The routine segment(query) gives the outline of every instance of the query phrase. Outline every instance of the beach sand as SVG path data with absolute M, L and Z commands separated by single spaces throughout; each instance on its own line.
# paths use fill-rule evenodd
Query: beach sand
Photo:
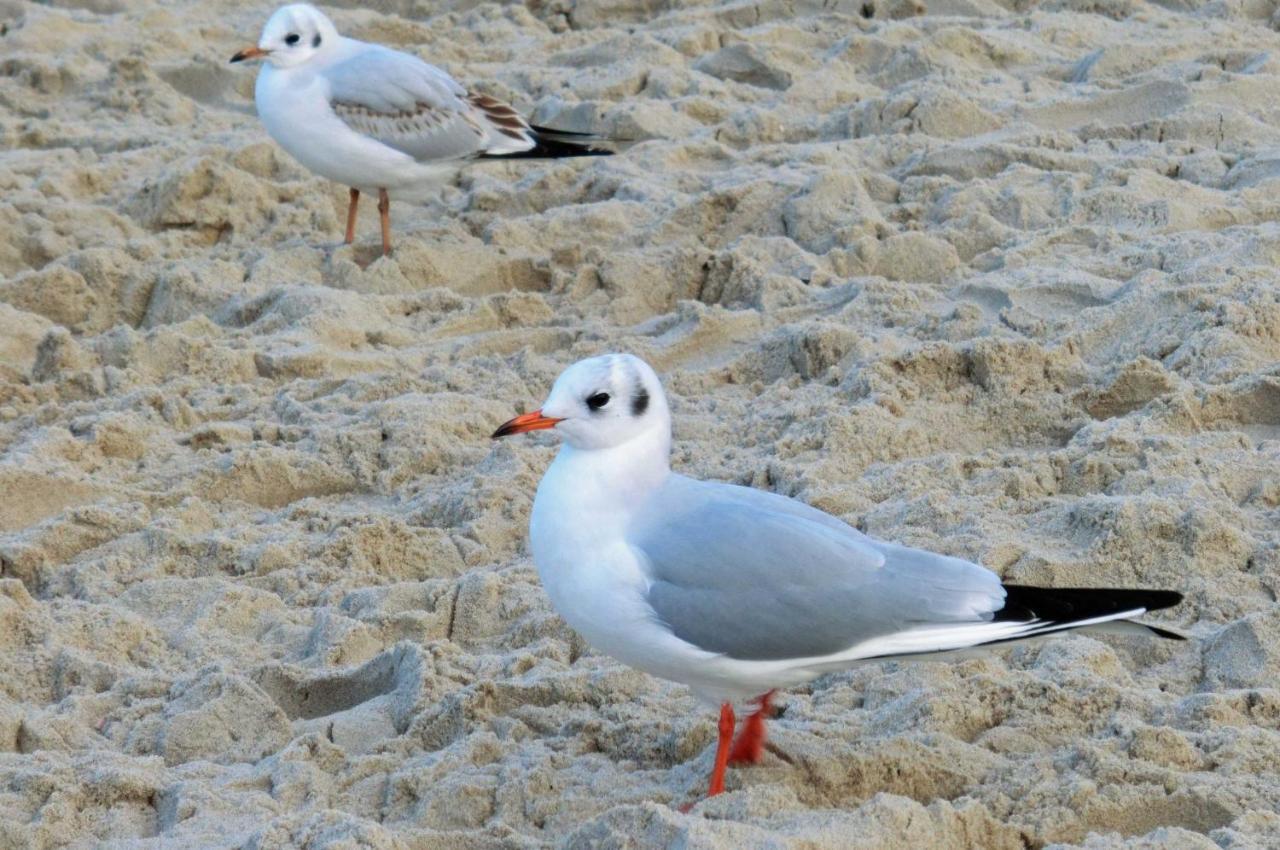
M 252 109 L 253 72 L 226 59 L 256 37 L 271 8 L 238 2 L 0 1 L 0 848 L 12 848 L 844 848 L 1254 848 L 1280 845 L 1280 61 L 1275 4 L 1245 0 L 823 0 L 528 0 L 527 5 L 393 0 L 328 9 L 343 32 L 414 52 L 551 125 L 642 140 L 616 158 L 475 165 L 431 203 L 394 205 L 395 255 L 379 260 L 376 213 L 366 203 L 355 248 L 339 246 L 347 189 L 310 176 L 269 140 Z M 679 814 L 706 789 L 716 718 L 685 691 L 594 654 L 551 610 L 528 554 L 527 523 L 535 486 L 557 446 L 550 434 L 492 444 L 497 424 L 537 405 L 567 363 L 611 349 L 639 353 L 663 375 L 675 413 L 675 468 L 795 496 L 878 536 L 983 562 L 1012 582 L 1178 588 L 1187 602 L 1153 619 L 1193 636 L 1189 642 L 1077 635 L 954 663 L 873 663 L 784 694 L 765 763 L 729 772 L 727 794 Z

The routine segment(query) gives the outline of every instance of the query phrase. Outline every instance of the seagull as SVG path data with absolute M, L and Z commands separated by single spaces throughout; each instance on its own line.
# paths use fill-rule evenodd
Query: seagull
M 703 701 L 720 705 L 718 740 L 708 796 L 722 793 L 727 764 L 760 762 L 775 692 L 870 660 L 931 658 L 947 652 L 1000 645 L 1077 628 L 1097 627 L 1182 640 L 1181 635 L 1131 619 L 1179 603 L 1183 595 L 1169 590 L 1045 588 L 1006 584 L 991 570 L 965 560 L 872 538 L 830 515 L 794 499 L 758 489 L 686 477 L 669 469 L 672 418 L 659 378 L 648 364 L 631 354 L 609 354 L 576 362 L 559 375 L 541 409 L 512 418 L 493 433 L 493 438 L 552 428 L 564 441 L 537 488 L 530 521 L 531 550 L 543 585 L 558 613 L 595 648 L 632 667 L 687 686 Z M 735 707 L 748 702 L 755 706 L 735 740 Z
M 268 20 L 257 44 L 236 52 L 229 61 L 266 60 L 254 86 L 257 111 L 271 138 L 311 172 L 350 187 L 345 244 L 353 243 L 358 200 L 361 192 L 378 193 L 383 255 L 390 254 L 390 197 L 420 198 L 468 161 L 483 159 L 552 158 L 611 154 L 601 136 L 548 129 L 530 124 L 509 105 L 485 94 L 471 93 L 441 69 L 407 53 L 341 36 L 327 15 L 308 3 L 281 6 Z

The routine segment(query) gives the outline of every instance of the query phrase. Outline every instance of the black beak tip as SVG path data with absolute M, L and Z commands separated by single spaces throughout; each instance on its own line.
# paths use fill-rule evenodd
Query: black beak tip
M 232 56 L 229 61 L 232 63 L 237 63 L 243 61 L 245 58 L 243 52 L 238 52 Z
M 504 425 L 500 427 L 491 434 L 491 439 L 496 440 L 508 436 L 512 433 L 508 426 L 504 424 Z

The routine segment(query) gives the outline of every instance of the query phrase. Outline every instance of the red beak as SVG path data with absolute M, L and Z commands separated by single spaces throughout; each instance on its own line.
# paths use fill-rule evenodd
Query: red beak
M 239 51 L 231 57 L 230 62 L 235 63 L 251 59 L 265 57 L 270 51 L 262 49 L 256 46 L 252 46 Z
M 523 414 L 512 419 L 502 425 L 491 435 L 492 440 L 515 434 L 538 430 L 554 428 L 562 419 L 544 416 L 540 410 L 536 410 L 529 413 Z

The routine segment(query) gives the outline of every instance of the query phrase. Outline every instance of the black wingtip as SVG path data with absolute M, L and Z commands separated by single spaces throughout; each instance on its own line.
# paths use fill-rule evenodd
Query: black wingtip
M 612 140 L 591 134 L 560 131 L 533 125 L 531 128 L 535 146 L 527 150 L 510 153 L 482 154 L 480 158 L 487 159 L 548 159 L 614 155 L 616 151 L 607 146 L 612 144 Z
M 1181 641 L 1186 641 L 1188 638 L 1184 635 L 1145 622 L 1140 624 L 1157 636 L 1166 639 Z
M 1181 603 L 1185 597 L 1181 592 L 1166 590 L 1153 590 L 1151 591 L 1145 591 L 1150 597 L 1152 602 L 1146 606 L 1149 611 L 1173 607 Z
M 1183 601 L 1183 595 L 1178 591 L 1111 588 L 1046 588 L 1005 584 L 1006 596 L 1004 608 L 994 614 L 996 620 L 1018 621 L 1036 619 L 1062 623 L 1068 623 L 1138 609 L 1154 611 L 1172 607 Z

